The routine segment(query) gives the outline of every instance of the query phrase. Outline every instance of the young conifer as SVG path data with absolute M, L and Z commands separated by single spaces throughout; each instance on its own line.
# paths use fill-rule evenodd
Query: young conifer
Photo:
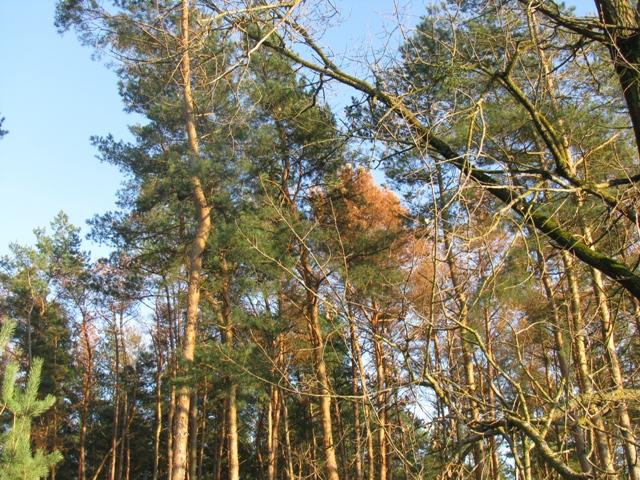
M 8 419 L 9 428 L 0 437 L 0 480 L 38 480 L 47 476 L 51 467 L 62 459 L 60 452 L 46 453 L 40 450 L 33 453 L 31 447 L 31 423 L 33 418 L 37 417 L 49 409 L 55 401 L 54 396 L 48 395 L 43 400 L 37 400 L 43 362 L 42 359 L 35 359 L 32 364 L 23 389 L 18 387 L 19 364 L 13 360 L 9 360 L 4 370 L 0 403 L 0 410 Z M 7 348 L 15 327 L 15 321 L 6 321 L 0 331 L 0 349 L 6 357 Z

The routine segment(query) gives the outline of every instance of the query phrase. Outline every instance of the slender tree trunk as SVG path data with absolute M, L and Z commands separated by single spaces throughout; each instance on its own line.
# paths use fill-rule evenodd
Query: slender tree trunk
M 155 348 L 156 352 L 156 380 L 155 403 L 155 418 L 154 441 L 154 460 L 153 465 L 152 480 L 159 480 L 160 449 L 161 445 L 161 438 L 163 418 L 162 409 L 163 398 L 162 397 L 162 380 L 163 372 L 162 349 L 159 335 L 160 329 L 158 316 L 158 324 L 156 330 Z
M 238 442 L 237 399 L 238 385 L 235 379 L 231 377 L 229 389 L 227 395 L 227 410 L 228 452 L 228 480 L 239 480 L 239 476 L 240 464 L 238 450 Z M 223 332 L 223 341 L 230 351 L 234 349 L 234 336 L 235 332 L 232 315 L 232 306 L 230 277 L 229 266 L 223 253 L 220 256 L 224 281 L 223 282 L 221 294 L 222 298 L 221 316 Z
M 363 444 L 362 440 L 361 425 L 360 400 L 353 400 L 354 430 L 354 463 L 356 480 L 364 480 L 363 474 L 362 457 L 360 450 Z M 352 373 L 352 395 L 357 398 L 360 394 L 357 380 L 355 363 L 352 358 L 351 375 Z M 353 338 L 351 342 L 353 346 Z
M 176 404 L 176 387 L 172 384 L 171 389 L 167 417 L 167 470 L 170 476 L 171 475 L 173 464 L 173 451 L 174 429 L 174 424 Z M 175 382 L 176 374 L 175 370 L 172 374 L 172 378 Z
M 121 388 L 122 394 L 122 399 L 121 426 L 120 439 L 121 439 L 119 447 L 117 471 L 117 480 L 123 480 L 123 477 L 125 469 L 125 457 L 129 425 L 129 400 L 127 380 L 128 376 L 125 369 L 123 369 L 124 388 Z M 119 332 L 116 339 L 116 343 L 120 342 L 121 353 L 126 362 L 127 356 L 126 348 L 123 335 L 124 331 L 123 325 L 124 317 L 122 310 L 121 309 L 119 316 L 120 323 L 119 326 Z
M 116 480 L 116 467 L 119 441 L 118 437 L 120 422 L 119 418 L 120 408 L 120 404 L 119 359 L 120 355 L 119 344 L 119 338 L 115 312 L 114 314 L 113 320 L 114 336 L 114 348 L 115 348 L 113 368 L 114 380 L 114 389 L 113 396 L 114 400 L 113 417 L 113 422 L 111 454 L 111 459 L 109 471 L 109 480 Z
M 359 405 L 362 405 L 363 421 L 365 428 L 366 450 L 368 459 L 367 464 L 367 480 L 373 480 L 375 477 L 375 462 L 373 440 L 370 413 L 368 402 L 369 395 L 367 389 L 362 353 L 358 339 L 356 321 L 352 307 L 352 303 L 350 301 L 348 320 L 349 324 L 350 340 L 352 355 L 352 385 L 354 396 L 362 396 L 362 399 L 354 403 L 354 415 L 357 420 L 356 439 L 356 451 L 357 457 L 356 462 L 361 461 L 362 457 L 359 452 L 361 444 L 359 423 L 360 413 Z M 360 476 L 357 478 L 364 479 L 364 470 L 361 466 Z M 349 284 L 345 287 L 349 290 Z
M 286 450 L 287 472 L 287 476 L 288 480 L 294 480 L 295 477 L 293 465 L 293 456 L 290 435 L 289 420 L 289 416 L 287 404 L 287 400 L 282 392 L 282 416 L 284 429 L 285 445 Z
M 324 354 L 324 341 L 321 329 L 319 314 L 318 281 L 314 277 L 313 273 L 304 252 L 301 260 L 306 286 L 306 310 L 305 314 L 309 330 L 314 359 L 315 372 L 319 388 L 321 422 L 323 434 L 323 445 L 326 475 L 328 480 L 339 480 L 338 468 L 333 437 L 333 430 L 331 410 L 331 389 Z
M 270 401 L 268 410 L 269 414 L 268 419 L 268 436 L 267 441 L 268 457 L 268 480 L 275 480 L 277 476 L 277 466 L 279 443 L 280 411 L 280 391 L 278 387 L 272 384 L 271 388 Z
M 606 350 L 607 364 L 614 390 L 621 394 L 625 393 L 624 379 L 617 352 L 614 334 L 614 327 L 605 290 L 602 273 L 595 269 L 591 268 L 593 288 L 599 311 L 604 345 Z M 626 401 L 622 397 L 615 403 L 619 419 L 623 448 L 627 465 L 629 480 L 640 480 L 640 467 L 636 445 L 636 440 Z M 585 226 L 583 229 L 586 241 L 591 244 L 593 240 L 590 227 Z
M 228 399 L 228 412 L 227 412 L 229 455 L 228 463 L 229 475 L 229 480 L 239 480 L 239 471 L 240 467 L 238 451 L 238 436 L 237 413 L 237 384 L 233 383 L 229 388 Z
M 170 390 L 166 429 L 167 433 L 167 478 L 170 478 L 173 471 L 173 450 L 174 428 L 174 423 L 176 403 L 176 392 L 175 381 L 177 377 L 177 355 L 176 355 L 178 340 L 178 336 L 177 315 L 175 315 L 175 309 L 172 308 L 172 299 L 168 287 L 165 283 L 165 289 L 168 324 L 168 341 L 169 345 L 168 360 L 170 367 Z
M 194 359 L 200 295 L 200 282 L 204 252 L 211 230 L 211 207 L 208 203 L 205 193 L 199 178 L 193 175 L 190 180 L 193 197 L 197 213 L 197 225 L 196 234 L 192 242 L 188 268 L 187 307 L 187 314 L 183 344 L 182 359 L 187 368 L 193 363 Z M 190 47 L 189 30 L 189 0 L 182 0 L 181 37 L 182 57 L 180 66 L 182 75 L 185 112 L 185 123 L 190 149 L 194 160 L 198 159 L 200 155 L 195 119 L 194 104 L 191 87 Z M 191 387 L 186 384 L 180 387 L 177 398 L 177 410 L 175 416 L 175 421 L 171 480 L 185 480 L 187 465 L 187 451 L 189 431 L 189 417 L 191 394 Z
M 490 407 L 493 419 L 497 418 L 495 393 L 492 387 L 494 380 L 494 370 L 492 365 L 488 362 L 486 369 L 486 384 L 484 389 L 488 403 Z M 498 453 L 496 445 L 495 437 L 491 436 L 488 442 L 489 454 L 489 467 L 488 474 L 490 479 L 498 479 L 500 470 L 499 465 Z M 484 313 L 486 346 L 487 350 L 486 353 L 488 358 L 493 358 L 493 341 L 489 310 L 485 306 Z
M 551 306 L 553 322 L 552 327 L 557 358 L 561 375 L 565 382 L 564 390 L 568 393 L 571 387 L 571 378 L 570 360 L 567 356 L 566 348 L 561 326 L 560 313 L 553 292 L 552 284 L 546 271 L 545 264 L 540 251 L 536 254 L 540 258 L 539 265 L 539 271 L 546 297 Z M 588 473 L 592 472 L 592 467 L 588 457 L 588 449 L 585 440 L 583 431 L 573 413 L 570 418 L 572 434 L 576 448 L 576 453 L 583 472 Z
M 208 412 L 208 405 L 209 393 L 206 378 L 204 382 L 203 392 L 202 409 L 200 421 L 200 426 L 199 430 L 201 433 L 200 445 L 198 457 L 198 478 L 203 478 L 203 466 L 204 462 L 207 438 Z
M 382 323 L 379 312 L 374 312 L 371 320 L 373 337 L 373 345 L 378 391 L 378 404 L 377 421 L 378 427 L 377 431 L 378 441 L 378 476 L 379 480 L 387 480 L 387 473 L 388 469 L 387 464 L 388 449 L 387 440 L 387 405 L 386 382 L 386 368 L 382 341 L 384 333 Z
M 343 475 L 343 480 L 348 480 L 350 471 L 347 459 L 347 456 L 345 448 L 345 434 L 344 425 L 342 420 L 343 416 L 341 412 L 340 403 L 339 401 L 333 401 L 332 405 L 334 409 L 335 417 L 335 422 L 337 427 L 340 440 L 338 443 L 338 450 L 340 454 L 340 465 L 342 469 Z
M 574 271 L 573 260 L 570 253 L 563 250 L 562 255 L 570 291 L 570 306 L 573 330 L 574 348 L 580 383 L 583 392 L 590 398 L 594 393 L 593 382 L 591 377 L 586 346 L 586 338 L 581 309 L 581 299 L 577 279 Z M 600 414 L 590 406 L 589 413 L 593 420 L 595 442 L 602 470 L 611 478 L 616 477 L 615 470 L 609 448 L 604 422 Z
M 218 434 L 214 465 L 214 480 L 222 480 L 222 467 L 225 445 L 227 437 L 227 408 L 228 398 L 222 403 L 218 417 L 220 419 L 219 434 Z
M 306 474 L 305 477 L 310 477 L 316 479 L 322 478 L 319 472 L 318 461 L 318 445 L 315 425 L 316 423 L 316 413 L 314 408 L 315 406 L 314 402 L 309 402 L 308 406 L 309 408 L 309 414 L 311 429 L 311 443 L 310 452 L 311 462 L 309 462 L 310 474 Z
M 93 383 L 93 350 L 89 336 L 87 315 L 83 312 L 81 327 L 81 336 L 84 349 L 84 370 L 82 384 L 82 394 L 80 422 L 78 452 L 78 480 L 86 480 L 86 445 L 87 427 L 89 408 Z
M 189 416 L 189 425 L 190 423 L 189 432 L 189 480 L 197 480 L 198 441 L 198 395 L 197 390 L 193 387 L 191 394 L 191 402 Z
M 439 205 L 444 234 L 443 238 L 446 251 L 446 258 L 453 289 L 453 294 L 459 310 L 458 321 L 460 326 L 459 340 L 462 358 L 465 384 L 469 399 L 469 405 L 471 413 L 471 419 L 474 423 L 480 421 L 480 415 L 477 402 L 475 398 L 476 392 L 475 368 L 469 343 L 466 339 L 468 334 L 467 329 L 469 325 L 467 296 L 461 283 L 453 254 L 453 243 L 451 239 L 452 234 L 450 221 L 446 205 L 444 200 L 445 192 L 444 182 L 440 166 L 437 168 L 437 178 L 440 195 Z M 476 480 L 483 480 L 485 475 L 484 448 L 482 440 L 473 443 L 474 473 Z

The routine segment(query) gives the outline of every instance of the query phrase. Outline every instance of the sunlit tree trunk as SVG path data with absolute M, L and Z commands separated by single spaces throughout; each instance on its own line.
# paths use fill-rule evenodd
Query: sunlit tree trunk
M 109 470 L 109 480 L 115 480 L 117 473 L 116 469 L 117 465 L 118 446 L 119 444 L 118 439 L 120 423 L 120 384 L 119 380 L 120 362 L 119 336 L 116 315 L 113 311 L 113 325 L 114 349 L 113 372 L 114 377 L 113 400 L 114 404 L 113 409 L 113 424 L 111 444 L 111 458 Z
M 204 250 L 211 231 L 211 207 L 208 202 L 200 180 L 197 176 L 192 176 L 190 180 L 193 198 L 197 213 L 197 223 L 196 234 L 192 242 L 189 256 L 187 298 L 187 315 L 182 349 L 182 360 L 187 367 L 194 362 L 200 294 L 200 283 Z M 189 0 L 182 0 L 181 39 L 182 57 L 180 67 L 182 79 L 185 110 L 185 124 L 190 150 L 194 160 L 200 157 L 199 141 L 197 136 L 195 110 L 191 87 L 190 44 L 189 30 L 190 26 L 189 17 Z M 187 453 L 189 430 L 189 417 L 191 394 L 191 387 L 186 384 L 180 387 L 177 397 L 177 407 L 175 415 L 173 450 L 173 459 L 171 480 L 185 480 L 187 465 Z
M 539 273 L 545 294 L 551 307 L 552 315 L 552 328 L 556 354 L 561 375 L 566 383 L 564 389 L 568 392 L 571 387 L 571 371 L 570 367 L 571 363 L 567 355 L 567 350 L 562 329 L 562 324 L 559 309 L 554 296 L 552 284 L 546 269 L 546 264 L 543 259 L 541 252 L 537 252 Z M 570 418 L 572 435 L 576 448 L 576 452 L 582 471 L 586 473 L 590 473 L 592 469 L 588 456 L 588 451 L 583 431 L 573 413 Z
M 160 453 L 163 417 L 162 408 L 163 404 L 162 391 L 162 363 L 160 345 L 156 346 L 156 360 L 157 364 L 156 377 L 155 419 L 154 440 L 154 456 L 152 476 L 153 480 L 159 480 L 159 475 Z
M 363 422 L 365 429 L 365 435 L 367 459 L 367 479 L 375 479 L 375 461 L 373 439 L 371 428 L 370 408 L 368 402 L 368 395 L 362 353 L 357 333 L 357 328 L 355 315 L 352 306 L 352 302 L 349 302 L 348 311 L 348 315 L 350 342 L 352 357 L 352 390 L 355 397 L 361 396 L 363 399 L 354 401 L 354 428 L 356 428 L 356 453 L 359 458 L 355 462 L 361 461 L 362 456 L 359 451 L 362 445 L 359 421 L 360 417 L 360 406 L 362 406 Z M 364 478 L 364 470 L 361 466 L 359 479 Z M 349 284 L 345 289 L 349 290 Z
M 562 250 L 562 256 L 570 291 L 570 309 L 573 329 L 574 349 L 580 383 L 583 392 L 590 398 L 594 392 L 593 381 L 590 372 L 583 319 L 581 309 L 581 298 L 572 258 L 570 253 Z M 615 471 L 608 443 L 604 422 L 600 414 L 595 411 L 593 407 L 588 407 L 595 428 L 593 433 L 601 468 L 611 477 L 615 477 Z
M 80 410 L 80 422 L 78 448 L 78 480 L 85 480 L 86 476 L 86 444 L 89 410 L 93 385 L 93 346 L 89 336 L 88 314 L 82 311 L 82 319 L 80 328 L 82 351 L 81 355 L 82 359 L 83 372 L 82 383 L 82 396 Z
M 371 318 L 372 332 L 372 339 L 376 372 L 377 385 L 378 391 L 377 395 L 378 399 L 377 423 L 378 427 L 377 431 L 378 475 L 378 480 L 387 480 L 387 476 L 388 468 L 387 463 L 388 455 L 387 432 L 387 412 L 386 373 L 386 366 L 383 343 L 384 334 L 380 312 L 374 311 Z
M 238 385 L 235 378 L 231 378 L 227 396 L 226 423 L 227 427 L 228 463 L 228 480 L 239 480 L 239 476 L 240 464 L 238 450 L 238 426 L 237 399 Z M 231 282 L 228 264 L 224 255 L 221 253 L 220 258 L 224 280 L 223 281 L 221 291 L 222 302 L 220 310 L 221 324 L 223 331 L 222 340 L 229 350 L 233 350 L 234 346 L 235 327 L 233 323 L 232 312 L 232 302 L 230 290 L 231 286 Z
M 623 375 L 618 356 L 614 334 L 614 327 L 607 297 L 605 291 L 605 287 L 601 271 L 590 268 L 594 293 L 597 303 L 601 324 L 603 343 L 605 347 L 607 364 L 614 390 L 623 397 L 625 388 Z M 640 466 L 637 451 L 636 440 L 626 401 L 622 397 L 616 400 L 616 408 L 619 419 L 623 448 L 628 470 L 629 480 L 640 480 Z M 584 226 L 583 231 L 587 242 L 592 244 L 593 240 L 590 226 Z
M 324 337 L 321 329 L 319 313 L 319 299 L 318 294 L 319 282 L 315 277 L 308 260 L 306 249 L 301 256 L 301 264 L 306 288 L 305 315 L 309 331 L 314 360 L 316 379 L 318 383 L 320 400 L 320 413 L 323 436 L 323 448 L 327 480 L 339 480 L 339 475 L 333 436 L 332 407 L 331 390 L 327 368 L 324 358 Z
M 471 419 L 474 423 L 480 420 L 479 410 L 475 397 L 477 393 L 474 362 L 472 352 L 472 344 L 466 340 L 469 334 L 469 309 L 466 294 L 459 278 L 454 256 L 453 247 L 451 225 L 445 201 L 445 189 L 441 166 L 437 168 L 437 178 L 440 197 L 439 205 L 442 222 L 444 246 L 445 250 L 445 260 L 447 264 L 452 285 L 453 295 L 458 308 L 459 338 L 459 342 L 463 366 L 464 377 L 468 398 Z M 477 480 L 483 480 L 485 475 L 484 448 L 483 441 L 474 441 L 473 449 L 474 467 L 474 475 Z

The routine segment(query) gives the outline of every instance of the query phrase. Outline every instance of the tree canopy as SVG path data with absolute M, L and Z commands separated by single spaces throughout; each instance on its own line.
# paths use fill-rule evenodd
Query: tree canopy
M 379 52 L 386 60 L 357 66 L 326 48 L 319 33 L 337 11 L 333 3 L 184 0 L 60 0 L 54 21 L 61 31 L 71 30 L 115 70 L 124 107 L 138 116 L 129 142 L 102 131 L 91 139 L 100 159 L 121 169 L 124 179 L 115 209 L 90 218 L 90 238 L 110 248 L 108 258 L 93 259 L 68 217 L 60 212 L 48 229 L 36 228 L 33 246 L 14 244 L 0 261 L 1 342 L 7 359 L 1 401 L 0 478 L 227 480 L 252 479 L 400 480 L 437 479 L 640 479 L 639 439 L 640 230 L 637 209 L 640 158 L 639 13 L 629 0 L 596 0 L 597 16 L 578 17 L 568 6 L 552 1 L 430 1 L 414 28 L 399 24 L 404 36 L 398 51 Z M 354 93 L 350 105 L 342 112 L 329 100 L 337 85 Z

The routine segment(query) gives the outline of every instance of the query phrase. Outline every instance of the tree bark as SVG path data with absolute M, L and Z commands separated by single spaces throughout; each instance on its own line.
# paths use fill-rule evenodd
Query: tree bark
M 324 340 L 320 324 L 318 291 L 319 283 L 315 278 L 307 258 L 306 249 L 301 256 L 301 262 L 306 288 L 305 315 L 309 331 L 313 354 L 316 378 L 319 389 L 321 422 L 323 434 L 323 447 L 325 459 L 325 467 L 327 480 L 339 480 L 339 476 L 333 434 L 333 429 L 331 411 L 331 389 L 324 354 Z
M 378 428 L 377 432 L 378 442 L 378 480 L 387 480 L 387 472 L 388 468 L 387 463 L 388 452 L 387 437 L 387 415 L 386 368 L 384 352 L 384 348 L 382 344 L 383 334 L 384 336 L 382 322 L 380 313 L 376 311 L 372 314 L 371 323 L 372 329 L 374 357 L 378 392 L 378 405 L 377 418 Z
M 238 449 L 237 397 L 238 385 L 235 379 L 231 377 L 229 389 L 227 395 L 227 417 L 226 421 L 227 425 L 228 441 L 228 480 L 239 480 L 239 472 L 240 466 Z M 221 315 L 223 335 L 223 340 L 228 349 L 232 351 L 234 347 L 234 336 L 235 332 L 232 315 L 232 303 L 230 290 L 231 286 L 229 267 L 224 254 L 220 254 L 223 276 L 223 281 L 221 295 L 222 298 Z
M 238 436 L 237 413 L 237 384 L 233 383 L 229 388 L 228 399 L 228 409 L 227 413 L 228 417 L 227 421 L 228 425 L 229 458 L 228 462 L 229 476 L 229 480 L 239 480 L 239 471 L 240 467 L 238 451 Z
M 553 293 L 551 282 L 545 268 L 545 263 L 540 252 L 536 252 L 539 259 L 539 272 L 545 294 L 551 306 L 553 318 L 553 322 L 552 327 L 557 358 L 560 372 L 566 383 L 564 387 L 567 393 L 571 386 L 571 377 L 570 360 L 567 356 L 564 338 L 562 332 L 559 309 Z M 588 451 L 583 432 L 573 414 L 570 419 L 572 434 L 576 447 L 576 451 L 582 472 L 589 473 L 593 470 L 588 457 Z
M 640 153 L 640 74 L 638 70 L 640 63 L 640 16 L 637 9 L 630 0 L 594 0 L 601 19 L 606 26 L 607 36 L 610 40 L 609 49 L 618 79 L 627 105 L 635 136 L 637 147 Z
M 120 357 L 118 328 L 117 325 L 116 314 L 114 311 L 113 315 L 114 345 L 115 350 L 114 355 L 113 371 L 114 375 L 114 387 L 113 396 L 114 400 L 113 417 L 113 422 L 111 454 L 111 458 L 109 472 L 109 480 L 115 480 L 116 478 L 117 457 L 118 453 L 118 447 L 120 440 L 118 437 L 120 421 L 119 419 L 120 409 L 120 400 L 119 363 Z
M 192 242 L 188 268 L 187 307 L 187 314 L 183 344 L 182 359 L 186 368 L 193 364 L 195 351 L 200 294 L 200 283 L 204 251 L 211 231 L 211 207 L 208 203 L 203 187 L 199 178 L 195 175 L 190 178 L 193 198 L 197 213 L 197 225 L 196 234 Z M 196 161 L 200 155 L 196 126 L 194 102 L 192 94 L 191 81 L 189 23 L 189 0 L 182 0 L 181 37 L 182 58 L 180 67 L 182 76 L 185 111 L 185 125 L 192 157 Z M 177 398 L 177 406 L 174 431 L 173 458 L 171 480 L 185 480 L 187 469 L 187 453 L 189 430 L 189 417 L 191 393 L 191 388 L 187 383 L 180 387 Z
M 154 455 L 152 476 L 152 480 L 158 480 L 160 473 L 160 454 L 162 430 L 163 418 L 163 398 L 162 394 L 163 362 L 163 344 L 160 333 L 162 329 L 160 323 L 161 317 L 158 311 L 156 313 L 156 331 L 153 340 L 156 364 L 155 387 L 155 418 L 154 441 Z
M 268 480 L 276 480 L 277 474 L 277 467 L 279 438 L 280 416 L 280 393 L 279 388 L 275 385 L 271 386 L 270 400 L 268 410 L 268 429 L 267 448 L 268 452 L 267 457 L 267 462 Z
M 581 298 L 573 264 L 573 260 L 568 252 L 563 251 L 562 255 L 570 291 L 570 306 L 573 330 L 574 348 L 578 370 L 578 375 L 582 391 L 590 397 L 594 392 L 593 383 L 590 372 L 584 327 L 581 310 Z M 615 470 L 605 432 L 606 432 L 604 422 L 600 414 L 596 412 L 593 407 L 589 407 L 589 413 L 593 420 L 594 428 L 594 435 L 601 468 L 605 472 L 612 478 L 615 477 Z
M 446 254 L 445 260 L 447 264 L 451 280 L 454 298 L 458 308 L 459 341 L 462 358 L 465 384 L 469 399 L 469 406 L 472 422 L 477 423 L 480 419 L 479 407 L 475 398 L 477 389 L 475 375 L 475 369 L 472 352 L 470 350 L 471 346 L 467 339 L 469 324 L 469 311 L 467 295 L 461 282 L 453 253 L 453 247 L 451 226 L 447 208 L 444 201 L 445 191 L 444 182 L 441 169 L 438 164 L 437 171 L 437 179 L 440 196 L 439 201 L 440 213 L 443 226 L 443 237 Z M 482 480 L 485 476 L 484 445 L 482 440 L 478 440 L 473 444 L 474 474 L 476 480 Z
M 91 399 L 91 392 L 93 385 L 93 347 L 90 340 L 88 328 L 89 328 L 87 314 L 83 311 L 81 326 L 81 336 L 84 349 L 84 368 L 82 384 L 82 396 L 80 422 L 78 462 L 78 480 L 86 480 L 86 446 L 87 426 L 89 410 L 89 406 Z
M 189 480 L 197 480 L 198 449 L 198 415 L 199 411 L 198 406 L 198 395 L 197 390 L 193 387 L 191 394 L 189 417 Z
M 594 293 L 597 303 L 600 316 L 603 341 L 606 350 L 607 364 L 614 390 L 623 394 L 625 388 L 623 374 L 617 352 L 614 334 L 614 327 L 605 290 L 604 283 L 601 272 L 592 268 L 591 273 Z M 622 397 L 617 403 L 616 409 L 618 414 L 624 453 L 630 480 L 640 480 L 640 467 L 636 445 L 636 440 L 627 405 Z M 586 242 L 592 242 L 592 235 L 590 227 L 584 226 L 584 232 Z

